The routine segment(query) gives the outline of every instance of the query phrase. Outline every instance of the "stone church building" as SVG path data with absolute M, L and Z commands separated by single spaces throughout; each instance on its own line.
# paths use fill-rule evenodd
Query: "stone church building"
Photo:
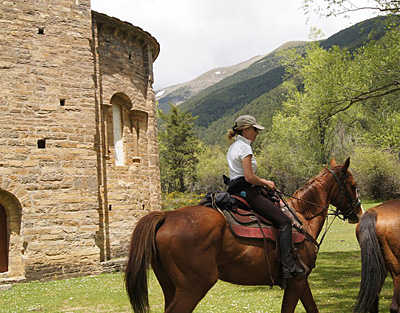
M 48 280 L 103 272 L 109 265 L 126 257 L 133 228 L 139 218 L 150 211 L 160 209 L 161 192 L 158 154 L 156 105 L 153 87 L 153 64 L 159 53 L 159 44 L 150 34 L 140 28 L 112 17 L 91 11 L 90 0 L 51 0 L 47 1 L 5 1 L 1 3 L 0 37 L 0 283 L 30 280 Z

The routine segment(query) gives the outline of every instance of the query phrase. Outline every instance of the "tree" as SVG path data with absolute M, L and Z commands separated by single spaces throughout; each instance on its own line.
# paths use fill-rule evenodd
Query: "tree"
M 338 116 L 343 106 L 337 106 L 337 103 L 347 98 L 348 94 L 347 90 L 342 90 L 339 86 L 349 79 L 346 69 L 352 56 L 347 51 L 335 47 L 328 51 L 319 46 L 317 41 L 308 48 L 304 57 L 293 58 L 292 51 L 286 60 L 290 60 L 286 67 L 290 74 L 302 82 L 303 89 L 295 91 L 283 107 L 283 111 L 274 118 L 275 130 L 280 133 L 279 138 L 287 137 L 281 132 L 289 129 L 288 124 L 297 126 L 290 138 L 291 144 L 291 150 L 296 149 L 298 153 L 320 165 L 328 163 L 335 145 L 335 136 L 339 122 Z
M 341 89 L 336 98 L 332 107 L 332 114 L 345 111 L 354 104 L 375 98 L 380 98 L 392 93 L 396 93 L 400 91 L 400 37 L 399 16 L 395 14 L 400 12 L 400 1 L 378 0 L 372 0 L 368 2 L 369 5 L 365 5 L 365 1 L 329 0 L 324 1 L 325 8 L 317 5 L 319 13 L 326 16 L 344 14 L 357 10 L 367 9 L 372 10 L 377 10 L 391 16 L 387 20 L 387 28 L 385 36 L 376 42 L 372 41 L 354 53 L 351 60 L 349 59 L 343 71 L 349 79 L 337 80 L 333 81 Z M 318 3 L 318 0 L 302 0 L 305 8 Z
M 398 16 L 389 20 L 387 31 L 381 39 L 367 43 L 362 47 L 352 52 L 335 46 L 326 51 L 316 42 L 310 45 L 304 55 L 290 50 L 284 57 L 284 65 L 290 76 L 300 80 L 301 85 L 283 105 L 283 110 L 275 115 L 267 155 L 275 156 L 271 161 L 286 169 L 292 178 L 304 175 L 301 164 L 302 160 L 313 161 L 313 170 L 325 163 L 333 156 L 339 158 L 357 153 L 359 163 L 363 155 L 360 151 L 373 151 L 384 159 L 390 154 L 397 156 L 400 147 L 398 131 L 400 107 L 398 97 L 400 89 L 400 32 Z M 365 186 L 375 179 L 371 174 L 361 176 Z M 379 162 L 373 164 L 374 171 L 388 173 Z M 394 174 L 389 180 L 394 187 L 398 179 Z M 387 187 L 385 192 L 378 192 L 387 197 L 390 191 Z M 398 164 L 391 162 L 393 168 L 399 168 Z M 285 184 L 290 187 L 290 180 L 286 179 Z
M 364 10 L 370 10 L 388 14 L 395 14 L 399 13 L 400 9 L 400 0 L 372 0 L 367 2 L 364 0 L 324 0 L 322 5 L 317 5 L 322 0 L 303 0 L 303 8 L 308 15 L 312 11 L 316 12 L 322 16 L 334 16 L 346 14 L 357 11 Z
M 400 151 L 400 100 L 398 96 L 393 94 L 380 99 L 366 102 L 363 107 L 363 117 L 360 118 L 365 134 L 363 137 L 365 143 L 372 147 L 382 150 L 397 156 Z
M 226 156 L 226 149 L 223 150 L 220 146 L 208 146 L 202 142 L 201 147 L 199 155 L 198 153 L 199 162 L 197 166 L 196 174 L 196 182 L 191 188 L 192 191 L 198 194 L 201 193 L 205 193 L 215 191 L 225 191 L 228 187 L 224 185 L 223 178 L 224 174 L 229 176 L 229 171 Z
M 284 65 L 291 76 L 300 79 L 305 89 L 295 92 L 290 99 L 284 106 L 286 116 L 299 119 L 300 128 L 296 142 L 305 143 L 305 147 L 314 152 L 314 160 L 320 164 L 327 162 L 333 151 L 337 149 L 337 136 L 346 127 L 350 130 L 352 122 L 356 121 L 358 112 L 363 104 L 374 99 L 383 98 L 400 91 L 400 26 L 388 29 L 386 34 L 378 41 L 368 43 L 353 53 L 335 46 L 328 50 L 323 49 L 317 41 L 311 44 L 303 57 L 291 51 L 284 56 Z M 275 119 L 276 124 L 283 115 Z M 343 120 L 348 120 L 344 124 Z
M 169 193 L 175 191 L 183 192 L 187 190 L 189 181 L 195 179 L 195 170 L 198 160 L 195 154 L 199 148 L 199 141 L 195 134 L 193 127 L 193 122 L 196 118 L 188 111 L 180 112 L 176 105 L 170 103 L 170 109 L 168 113 L 158 112 L 164 123 L 159 134 L 160 145 L 160 156 L 161 178 L 163 191 Z

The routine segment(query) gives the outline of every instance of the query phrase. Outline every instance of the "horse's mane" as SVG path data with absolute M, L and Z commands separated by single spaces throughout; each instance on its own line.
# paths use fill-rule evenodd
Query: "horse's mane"
M 308 180 L 305 185 L 296 190 L 293 196 L 295 198 L 291 201 L 295 207 L 296 211 L 301 212 L 306 219 L 311 218 L 317 214 L 321 211 L 321 206 L 311 205 L 309 204 L 312 203 L 318 204 L 321 203 L 321 193 L 324 187 L 323 182 L 325 181 L 325 177 L 329 172 L 328 168 L 323 168 L 320 173 L 316 176 Z M 297 198 L 304 200 L 304 201 L 294 199 Z

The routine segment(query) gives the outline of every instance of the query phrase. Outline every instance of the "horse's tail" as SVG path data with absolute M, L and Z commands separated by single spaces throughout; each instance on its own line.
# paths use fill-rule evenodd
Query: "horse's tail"
M 148 290 L 147 277 L 147 271 L 152 258 L 156 255 L 157 251 L 155 239 L 157 230 L 161 225 L 165 218 L 165 213 L 161 212 L 152 212 L 140 219 L 135 228 L 132 235 L 131 240 L 128 260 L 125 272 L 125 286 L 133 309 L 135 313 L 149 312 Z
M 376 233 L 375 224 L 376 226 L 377 215 L 376 211 L 372 210 L 364 214 L 360 221 L 359 228 L 359 242 L 361 250 L 361 256 L 362 268 L 360 289 L 354 312 L 359 313 L 369 312 L 371 308 L 374 304 L 387 275 L 387 271 L 379 242 Z

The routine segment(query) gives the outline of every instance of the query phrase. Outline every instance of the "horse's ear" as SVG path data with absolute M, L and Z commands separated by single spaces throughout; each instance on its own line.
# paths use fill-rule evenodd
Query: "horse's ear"
M 336 166 L 337 166 L 337 164 L 335 160 L 335 158 L 332 158 L 331 162 L 330 163 L 330 167 L 332 168 Z
M 350 156 L 345 162 L 345 163 L 342 168 L 342 172 L 345 173 L 346 173 L 348 168 L 349 168 L 350 162 Z

